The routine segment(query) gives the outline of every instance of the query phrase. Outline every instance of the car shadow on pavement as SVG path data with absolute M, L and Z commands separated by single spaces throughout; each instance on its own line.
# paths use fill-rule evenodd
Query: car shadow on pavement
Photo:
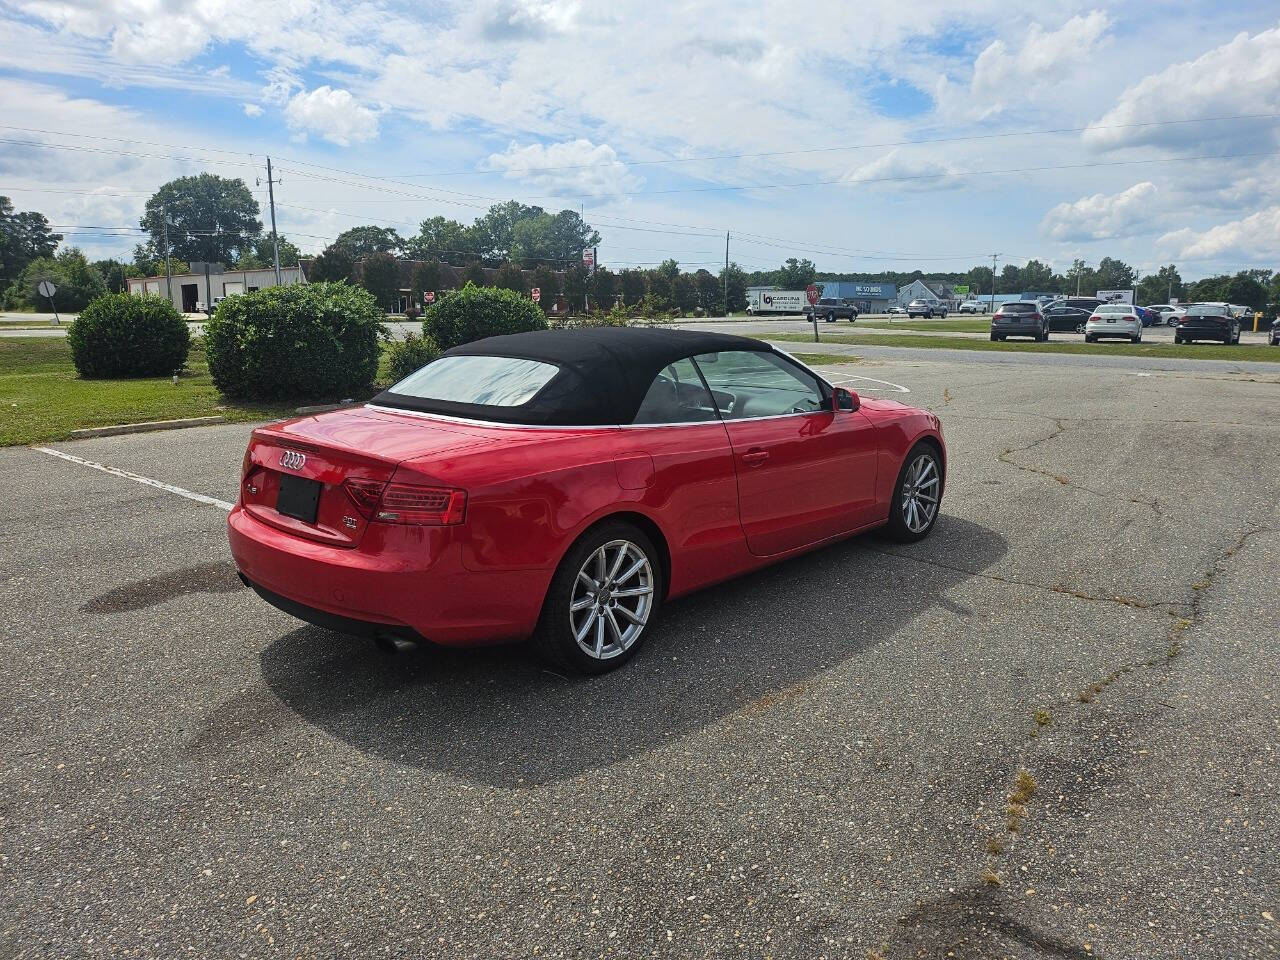
M 380 653 L 371 642 L 308 626 L 291 631 L 270 644 L 261 654 L 262 675 L 272 691 L 302 718 L 361 751 L 494 786 L 529 786 L 562 780 L 633 757 L 742 710 L 766 706 L 831 667 L 856 656 L 905 628 L 934 605 L 957 611 L 945 592 L 999 561 L 1008 548 L 1000 534 L 973 523 L 944 515 L 929 540 L 905 547 L 871 535 L 844 542 L 671 603 L 638 655 L 620 670 L 597 678 L 564 678 L 550 671 L 523 646 L 465 649 L 426 648 L 394 656 Z

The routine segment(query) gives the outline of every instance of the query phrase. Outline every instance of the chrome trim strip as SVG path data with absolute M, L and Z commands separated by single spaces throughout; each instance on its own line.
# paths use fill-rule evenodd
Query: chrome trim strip
M 714 424 L 725 425 L 793 417 L 812 416 L 816 414 L 831 414 L 830 410 L 822 410 L 745 418 L 649 424 L 583 425 L 545 425 L 517 424 L 478 420 L 384 406 L 366 402 L 365 408 L 381 412 L 433 420 L 486 427 L 526 430 L 567 431 L 610 431 L 677 427 L 706 426 Z

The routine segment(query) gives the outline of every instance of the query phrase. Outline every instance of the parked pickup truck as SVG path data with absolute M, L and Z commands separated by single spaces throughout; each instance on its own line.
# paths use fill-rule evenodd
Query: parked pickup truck
M 855 321 L 859 314 L 858 310 L 851 300 L 845 299 L 824 298 L 818 300 L 817 305 L 806 305 L 804 311 L 807 318 L 811 319 L 815 315 L 827 322 L 833 322 L 839 319 L 847 319 L 851 322 Z

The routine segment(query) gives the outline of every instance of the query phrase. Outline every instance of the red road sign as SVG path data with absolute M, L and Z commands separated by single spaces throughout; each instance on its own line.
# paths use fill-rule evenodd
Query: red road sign
M 531 297 L 534 302 L 540 302 L 540 288 L 534 286 L 531 290 Z
M 806 289 L 806 297 L 811 305 L 815 305 L 820 298 L 820 292 L 818 288 L 815 284 L 809 284 Z
M 424 302 L 428 305 L 433 304 L 435 299 L 435 295 L 434 291 L 425 291 L 423 297 L 424 295 Z

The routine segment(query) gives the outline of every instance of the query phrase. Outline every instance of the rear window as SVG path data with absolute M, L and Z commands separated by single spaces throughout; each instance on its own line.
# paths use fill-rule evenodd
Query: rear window
M 527 359 L 483 356 L 447 356 L 433 361 L 392 387 L 391 392 L 405 396 L 456 403 L 505 407 L 519 406 L 531 400 L 560 370 L 555 365 Z
M 1228 316 L 1228 309 L 1222 306 L 1208 305 L 1192 305 L 1187 308 L 1186 316 L 1190 317 L 1201 316 L 1221 317 Z
M 1125 304 L 1102 304 L 1097 307 L 1094 312 L 1100 315 L 1127 315 L 1131 313 L 1133 308 Z
M 998 312 L 1006 314 L 1011 314 L 1032 313 L 1036 312 L 1036 305 L 1031 303 L 1019 303 L 1013 303 L 1005 304 L 1000 307 Z

